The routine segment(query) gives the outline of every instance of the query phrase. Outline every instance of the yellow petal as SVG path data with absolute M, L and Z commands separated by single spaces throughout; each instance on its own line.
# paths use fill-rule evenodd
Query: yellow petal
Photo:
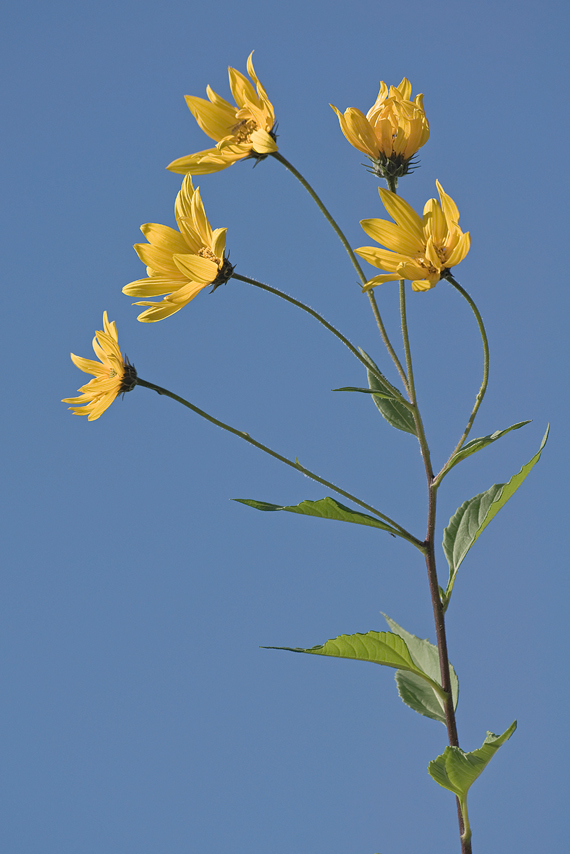
M 209 248 L 212 241 L 212 230 L 209 222 L 206 216 L 199 189 L 197 188 L 191 201 L 192 214 L 191 214 L 195 230 L 202 238 L 204 246 Z
M 247 106 L 247 102 L 253 102 L 254 104 L 258 102 L 258 97 L 250 81 L 240 72 L 236 69 L 230 66 L 228 70 L 230 87 L 235 101 L 239 108 L 243 108 Z
M 395 271 L 399 264 L 408 262 L 410 259 L 403 255 L 374 247 L 362 247 L 354 250 L 359 255 L 369 263 L 381 269 L 391 271 Z
M 446 265 L 450 267 L 454 266 L 461 262 L 469 252 L 470 246 L 470 232 L 463 233 L 455 248 L 446 260 Z
M 386 100 L 388 93 L 388 88 L 384 81 L 381 81 L 379 93 L 375 102 L 368 112 L 366 118 L 373 124 L 379 112 L 383 109 L 385 100 Z
M 82 371 L 96 375 L 102 374 L 106 368 L 99 362 L 77 356 L 71 352 L 71 358 L 74 364 Z
M 174 255 L 174 261 L 181 272 L 194 282 L 205 284 L 213 282 L 218 273 L 218 266 L 215 262 L 197 255 Z
M 218 228 L 213 231 L 211 247 L 214 255 L 221 261 L 222 261 L 225 249 L 227 228 Z
M 363 229 L 369 237 L 390 249 L 403 255 L 413 255 L 419 252 L 423 251 L 423 240 L 419 240 L 415 235 L 410 233 L 398 225 L 385 220 L 377 219 L 368 219 L 360 222 Z
M 198 175 L 215 173 L 228 167 L 233 161 L 224 157 L 217 148 L 213 148 L 199 152 L 195 154 L 180 158 L 170 163 L 166 168 L 170 171 L 181 174 L 187 174 Z
M 183 253 L 187 251 L 187 247 L 184 239 L 180 233 L 174 229 L 167 226 L 152 223 L 148 223 L 141 226 L 141 231 L 149 242 L 154 246 L 161 249 L 170 254 L 179 253 Z
M 435 286 L 436 282 L 432 282 L 428 280 L 413 280 L 412 283 L 412 289 L 417 292 L 420 291 L 425 291 L 430 289 Z
M 237 110 L 230 105 L 226 106 L 218 101 L 214 104 L 201 98 L 194 96 L 186 96 L 185 99 L 189 109 L 192 113 L 201 129 L 214 140 L 218 141 L 229 133 L 236 122 L 236 114 Z
M 415 240 L 419 241 L 423 244 L 425 240 L 423 230 L 421 218 L 406 201 L 396 194 L 379 187 L 379 194 L 386 209 L 396 222 L 400 226 Z
M 436 179 L 436 184 L 441 201 L 441 206 L 446 219 L 457 224 L 460 216 L 457 207 L 453 200 L 443 190 L 440 183 Z
M 187 278 L 181 276 L 177 279 L 157 276 L 149 279 L 142 279 L 130 283 L 123 288 L 122 292 L 129 296 L 137 296 L 147 297 L 160 296 L 171 293 L 186 284 Z
M 394 272 L 390 274 L 384 274 L 374 277 L 367 282 L 363 287 L 362 291 L 365 292 L 372 288 L 389 281 L 399 280 L 400 276 Z
M 143 244 L 136 244 L 134 247 L 139 257 L 144 264 L 164 275 L 172 275 L 177 276 L 177 269 L 173 261 L 173 254 L 157 247 L 145 243 Z
M 268 131 L 261 129 L 256 129 L 251 135 L 252 148 L 256 153 L 263 154 L 270 154 L 278 151 L 278 147 L 275 141 Z
M 402 100 L 409 101 L 411 97 L 412 87 L 410 81 L 404 77 L 398 87 L 396 87 L 402 99 Z
M 448 232 L 447 221 L 438 202 L 434 199 L 429 199 L 424 208 L 423 223 L 423 228 L 426 238 L 431 238 L 436 246 L 442 246 L 445 242 L 448 236 Z
M 177 222 L 183 217 L 191 217 L 191 202 L 195 191 L 193 186 L 191 174 L 187 174 L 184 178 L 175 202 L 175 214 Z

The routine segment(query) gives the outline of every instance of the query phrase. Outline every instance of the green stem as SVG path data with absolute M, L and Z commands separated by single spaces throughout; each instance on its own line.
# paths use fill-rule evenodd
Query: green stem
M 312 187 L 295 167 L 278 151 L 271 155 L 289 170 L 297 179 L 307 191 L 325 218 L 332 227 L 349 256 L 362 284 L 366 284 L 367 280 L 353 251 L 345 235 L 320 198 Z M 383 341 L 403 381 L 406 385 L 406 374 L 390 341 L 375 300 L 374 295 L 370 289 L 367 294 Z
M 405 354 L 410 401 L 415 409 L 413 410 L 417 433 L 429 487 L 433 480 L 433 472 L 429 447 L 428 445 L 424 427 L 417 403 L 411 351 L 409 340 L 407 321 L 405 286 L 405 280 L 400 280 L 399 284 L 401 327 Z
M 161 387 L 137 377 L 136 384 L 155 391 L 160 395 L 167 396 L 185 406 L 211 423 L 237 436 L 252 445 L 334 491 L 377 516 L 392 527 L 392 533 L 406 540 L 424 553 L 424 544 L 389 517 L 349 493 L 317 475 L 304 467 L 297 461 L 293 462 L 259 442 L 250 437 L 248 433 L 238 430 L 211 416 L 183 398 Z
M 456 290 L 463 296 L 470 306 L 476 319 L 481 337 L 484 354 L 484 362 L 483 379 L 472 411 L 464 431 L 458 443 L 452 452 L 449 458 L 435 479 L 435 483 L 439 485 L 444 477 L 454 465 L 453 459 L 464 443 L 471 429 L 478 411 L 487 389 L 489 374 L 489 348 L 488 341 L 483 321 L 475 303 L 468 293 L 463 289 L 450 273 L 445 277 Z
M 446 694 L 444 709 L 449 745 L 459 746 L 458 737 L 451 685 L 450 668 L 447 646 L 445 619 L 445 611 L 441 598 L 437 574 L 435 551 L 435 533 L 438 485 L 434 478 L 429 449 L 421 416 L 417 403 L 411 351 L 408 331 L 406 307 L 405 280 L 400 280 L 399 284 L 401 325 L 406 364 L 410 400 L 414 407 L 414 417 L 422 456 L 426 473 L 428 489 L 428 514 L 426 538 L 424 542 L 426 567 L 436 634 L 440 671 L 441 685 Z M 457 810 L 462 854 L 471 854 L 470 830 L 465 824 L 461 802 L 456 798 Z M 396 191 L 396 181 L 387 184 L 392 193 Z
M 319 321 L 322 325 L 336 336 L 350 351 L 378 380 L 400 404 L 413 411 L 413 407 L 404 399 L 399 390 L 392 386 L 380 372 L 375 371 L 370 364 L 342 333 L 329 323 L 318 313 L 305 304 L 283 292 L 249 277 L 243 276 L 234 272 L 231 278 L 244 282 L 273 294 L 285 300 L 306 312 Z

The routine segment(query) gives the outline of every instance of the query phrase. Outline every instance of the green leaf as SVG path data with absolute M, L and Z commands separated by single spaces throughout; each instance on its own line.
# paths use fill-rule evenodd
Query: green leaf
M 328 641 L 323 645 L 319 645 L 312 648 L 262 647 L 268 649 L 280 649 L 300 653 L 305 653 L 366 661 L 413 673 L 430 683 L 442 696 L 446 696 L 438 681 L 432 680 L 414 661 L 409 651 L 406 643 L 399 635 L 387 632 L 370 631 L 366 633 L 358 633 L 350 635 L 342 635 Z
M 387 395 L 392 387 L 388 382 L 388 391 L 370 369 L 367 373 L 369 387 L 373 395 L 373 399 L 380 412 L 385 419 L 392 426 L 402 431 L 417 435 L 414 419 L 412 413 L 405 407 L 395 399 L 386 399 L 385 395 Z M 383 375 L 373 361 L 362 348 L 358 348 L 373 370 L 377 371 L 382 377 Z
M 464 459 L 496 441 L 511 431 L 518 429 L 532 422 L 527 420 L 515 424 L 505 429 L 483 437 L 473 439 L 464 445 L 451 459 L 448 470 Z
M 470 787 L 483 771 L 499 748 L 511 737 L 518 723 L 514 721 L 508 729 L 500 736 L 488 732 L 482 747 L 471 752 L 466 753 L 457 747 L 448 746 L 441 755 L 429 763 L 428 768 L 429 773 L 438 784 L 454 793 L 459 799 L 465 827 L 464 840 L 470 839 L 471 834 L 467 811 L 467 793 Z
M 538 451 L 526 465 L 506 483 L 496 484 L 485 492 L 481 493 L 466 501 L 460 506 L 444 530 L 443 547 L 449 566 L 449 579 L 445 595 L 444 606 L 448 603 L 459 567 L 469 550 L 493 518 L 517 490 L 539 459 L 548 437 L 549 429 L 548 427 Z
M 440 696 L 426 680 L 414 673 L 408 671 L 398 670 L 395 675 L 399 695 L 404 703 L 420 714 L 441 722 L 446 725 L 443 702 Z M 405 641 L 411 657 L 417 667 L 433 681 L 441 685 L 439 658 L 437 646 L 408 632 L 385 614 L 383 615 L 390 629 Z M 454 668 L 450 665 L 450 675 L 454 709 L 457 707 L 459 687 L 457 677 Z
M 386 391 L 380 392 L 369 388 L 347 387 L 341 387 L 343 388 L 332 389 L 332 391 L 341 392 L 358 392 L 362 393 L 373 394 L 381 398 L 393 400 L 393 395 Z
M 372 516 L 353 510 L 330 497 L 314 501 L 306 500 L 297 505 L 291 506 L 284 506 L 247 499 L 232 499 L 238 502 L 262 511 L 285 511 L 327 519 L 349 522 L 379 528 L 389 532 L 394 535 L 399 535 L 398 531 L 382 521 Z

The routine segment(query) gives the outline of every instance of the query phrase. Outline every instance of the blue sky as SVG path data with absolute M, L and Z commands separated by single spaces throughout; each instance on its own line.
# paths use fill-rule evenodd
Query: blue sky
M 88 356 L 104 310 L 118 323 L 120 345 L 145 379 L 163 385 L 370 502 L 421 535 L 425 525 L 424 474 L 414 438 L 389 428 L 366 396 L 331 394 L 333 387 L 364 384 L 359 364 L 319 326 L 279 300 L 234 280 L 157 325 L 140 324 L 122 286 L 145 273 L 132 248 L 145 221 L 174 225 L 173 204 L 181 179 L 163 168 L 173 159 L 209 146 L 182 100 L 185 93 L 204 96 L 206 83 L 228 98 L 227 65 L 242 69 L 254 48 L 256 70 L 276 108 L 280 150 L 311 181 L 356 247 L 367 244 L 358 220 L 384 214 L 375 180 L 359 165 L 364 158 L 347 144 L 329 105 L 370 107 L 381 79 L 396 84 L 406 75 L 424 96 L 431 132 L 418 172 L 400 182 L 399 192 L 418 209 L 435 193 L 436 177 L 457 203 L 473 249 L 456 272 L 485 317 L 491 348 L 491 385 L 472 434 L 479 437 L 527 418 L 533 421 L 453 470 L 440 492 L 439 531 L 464 499 L 512 476 L 536 452 L 548 421 L 552 432 L 541 462 L 469 554 L 460 572 L 448 617 L 450 656 L 460 679 L 459 734 L 464 749 L 479 748 L 488 729 L 500 733 L 517 717 L 520 727 L 469 794 L 475 851 L 562 851 L 566 800 L 567 616 L 567 341 L 568 291 L 563 266 L 568 227 L 565 93 L 568 11 L 564 3 L 385 2 L 192 4 L 179 2 L 56 3 L 24 2 L 5 11 L 2 55 L 5 127 L 2 232 L 5 238 L 4 385 L 4 567 L 0 613 L 3 755 L 0 848 L 8 854 L 219 854 L 415 854 L 458 850 L 454 799 L 430 780 L 425 767 L 446 745 L 444 728 L 403 707 L 388 669 L 259 649 L 259 645 L 312 646 L 342 633 L 383 629 L 382 610 L 418 636 L 435 639 L 422 556 L 380 531 L 284 514 L 261 514 L 227 499 L 241 497 L 287 504 L 324 497 L 325 490 L 164 398 L 139 387 L 93 423 L 73 417 L 60 402 L 84 383 L 68 352 Z M 247 162 L 198 180 L 210 222 L 228 228 L 227 246 L 238 272 L 280 287 L 313 307 L 372 355 L 394 381 L 365 298 L 341 246 L 303 189 L 271 158 L 254 169 Z M 408 307 L 417 386 L 434 457 L 441 465 L 461 433 L 481 377 L 480 341 L 469 310 L 451 287 L 442 282 L 427 294 L 411 294 Z M 387 283 L 376 294 L 391 335 L 398 335 L 397 288 Z

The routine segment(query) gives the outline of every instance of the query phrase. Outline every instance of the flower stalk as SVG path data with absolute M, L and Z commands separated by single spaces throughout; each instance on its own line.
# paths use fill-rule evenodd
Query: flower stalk
M 295 167 L 278 151 L 271 155 L 284 165 L 297 179 L 307 191 L 335 232 L 346 251 L 364 287 L 367 281 L 360 265 L 345 235 L 320 198 L 309 183 Z M 373 294 L 369 291 L 368 296 L 379 331 L 384 344 L 389 353 L 406 389 L 407 385 L 406 373 L 391 343 Z
M 396 522 L 389 517 L 345 490 L 326 480 L 300 464 L 298 460 L 294 462 L 254 439 L 247 432 L 238 430 L 215 418 L 180 396 L 164 388 L 137 377 L 136 384 L 155 391 L 160 395 L 166 396 L 180 403 L 209 422 L 237 436 L 267 454 L 300 472 L 315 481 L 329 488 L 375 515 L 394 529 L 394 533 L 414 545 L 419 551 L 424 552 L 424 544 Z

